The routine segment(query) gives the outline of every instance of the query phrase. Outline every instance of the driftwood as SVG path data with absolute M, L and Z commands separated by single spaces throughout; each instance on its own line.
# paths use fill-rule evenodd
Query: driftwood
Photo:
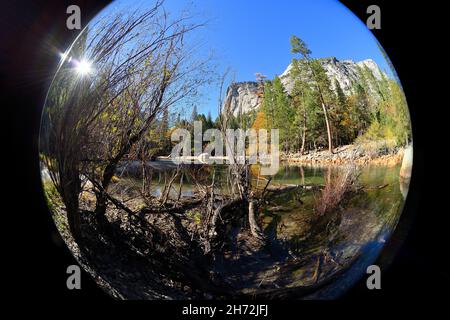
M 177 200 L 177 202 L 179 202 L 181 197 L 183 184 L 184 174 L 184 172 L 181 173 L 181 174 L 178 193 Z
M 177 167 L 177 169 L 173 174 L 170 180 L 169 181 L 168 185 L 165 186 L 164 190 L 165 191 L 161 193 L 161 204 L 164 205 L 167 201 L 170 194 L 171 189 L 174 182 L 180 173 L 180 167 Z
M 292 210 L 292 209 L 288 207 L 289 208 L 282 206 L 272 206 L 274 207 L 269 207 L 268 209 L 273 212 L 288 212 Z
M 266 192 L 279 193 L 292 191 L 297 189 L 310 190 L 319 190 L 325 187 L 322 185 L 305 185 L 287 184 L 283 184 L 281 185 L 273 185 L 269 186 L 266 188 Z
M 214 211 L 210 218 L 206 222 L 205 231 L 205 235 L 203 240 L 204 244 L 203 245 L 205 253 L 209 253 L 211 250 L 211 242 L 218 238 L 219 234 L 218 233 L 218 220 L 222 213 L 226 209 L 234 206 L 243 201 L 238 198 L 233 198 L 222 202 Z
M 382 185 L 381 185 L 373 187 L 364 187 L 361 189 L 368 190 L 376 190 L 383 189 L 388 186 L 390 185 L 388 184 L 384 184 Z
M 264 198 L 266 192 L 269 185 L 273 178 L 271 175 L 269 179 L 268 179 L 266 184 L 262 192 L 261 197 L 262 198 Z M 258 180 L 259 182 L 259 179 Z
M 254 200 L 250 200 L 249 203 L 249 211 L 248 216 L 251 234 L 256 238 L 260 240 L 264 240 L 264 235 L 259 226 L 256 220 L 255 209 L 256 204 Z
M 319 279 L 321 271 L 322 261 L 323 263 L 323 257 L 322 253 L 317 257 L 317 261 L 316 266 L 314 273 L 312 277 L 314 279 L 314 283 L 317 283 Z
M 170 213 L 168 214 L 175 213 L 180 213 L 184 211 L 188 210 L 200 204 L 203 200 L 203 199 L 194 198 L 193 200 L 185 200 L 182 202 L 178 202 L 174 205 L 170 207 L 166 206 L 162 206 L 148 207 L 143 208 L 138 211 L 141 214 L 153 214 Z

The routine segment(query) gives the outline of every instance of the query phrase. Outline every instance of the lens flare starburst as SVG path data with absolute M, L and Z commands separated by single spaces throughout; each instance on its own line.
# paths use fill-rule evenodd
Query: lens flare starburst
M 75 69 L 78 74 L 83 75 L 87 75 L 91 73 L 93 69 L 92 68 L 92 63 L 84 59 L 82 59 L 82 60 L 76 63 Z

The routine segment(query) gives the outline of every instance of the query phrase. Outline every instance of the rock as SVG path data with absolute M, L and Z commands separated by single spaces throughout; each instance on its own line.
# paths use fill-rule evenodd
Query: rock
M 354 83 L 361 81 L 360 76 L 358 71 L 358 67 L 363 68 L 367 67 L 377 79 L 381 79 L 381 72 L 378 66 L 373 60 L 369 59 L 363 61 L 357 62 L 350 60 L 345 60 L 341 61 L 333 57 L 319 60 L 326 71 L 331 83 L 331 89 L 334 90 L 335 80 L 337 80 L 345 95 L 350 95 Z M 245 114 L 258 108 L 263 100 L 258 95 L 258 83 L 252 81 L 234 83 L 228 87 L 224 103 L 229 105 L 232 113 L 235 117 L 240 113 Z M 294 80 L 291 76 L 290 72 L 292 68 L 292 64 L 290 64 L 280 76 L 281 81 L 287 93 L 291 94 L 294 84 Z M 378 90 L 371 88 L 369 83 L 369 89 L 374 96 L 378 97 Z
M 330 58 L 320 59 L 320 62 L 326 71 L 331 83 L 332 88 L 334 91 L 335 80 L 337 80 L 345 95 L 350 95 L 354 82 L 360 82 L 360 76 L 357 68 L 363 68 L 367 67 L 377 79 L 381 79 L 381 72 L 377 64 L 373 60 L 369 59 L 358 62 L 355 62 L 351 60 L 346 60 L 340 61 L 334 57 Z M 292 68 L 292 64 L 290 64 L 282 74 L 280 78 L 288 94 L 291 94 L 294 84 L 294 79 L 291 78 L 290 72 Z M 376 95 L 378 94 L 376 88 L 370 88 L 371 93 Z
M 256 109 L 260 105 L 261 101 L 257 93 L 258 89 L 258 82 L 240 82 L 234 83 L 228 87 L 225 100 L 225 105 L 229 104 L 230 109 L 233 115 L 236 116 L 241 113 L 244 114 Z
M 410 179 L 412 170 L 413 158 L 413 149 L 412 145 L 410 145 L 405 149 L 403 157 L 400 172 L 400 177 L 404 179 Z

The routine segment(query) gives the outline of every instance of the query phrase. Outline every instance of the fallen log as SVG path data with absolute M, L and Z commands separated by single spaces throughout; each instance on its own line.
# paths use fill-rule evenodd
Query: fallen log
M 267 187 L 266 191 L 274 193 L 275 192 L 287 192 L 292 191 L 297 189 L 310 190 L 319 190 L 325 187 L 322 185 L 304 185 L 288 184 L 284 184 L 282 185 L 272 185 L 268 187 Z

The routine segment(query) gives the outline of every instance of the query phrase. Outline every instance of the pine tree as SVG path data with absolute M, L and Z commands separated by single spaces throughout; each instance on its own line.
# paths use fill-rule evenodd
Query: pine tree
M 324 69 L 317 60 L 311 58 L 311 52 L 304 41 L 296 36 L 291 36 L 291 52 L 295 54 L 300 54 L 303 58 L 307 67 L 316 89 L 319 97 L 326 125 L 327 132 L 328 146 L 329 152 L 333 153 L 333 145 L 332 140 L 331 125 L 328 114 L 328 108 L 330 97 L 330 91 L 329 80 Z
M 338 80 L 336 78 L 334 83 L 337 100 L 338 104 L 340 108 L 344 109 L 346 104 L 346 97 L 342 89 Z
M 411 138 L 411 133 L 410 120 L 408 108 L 405 96 L 401 87 L 395 80 L 390 80 L 390 91 L 391 103 L 393 106 L 393 113 L 391 116 L 392 121 L 393 131 L 395 135 L 397 145 L 407 145 Z
M 275 77 L 273 81 L 273 85 L 272 89 L 274 105 L 273 113 L 274 115 L 273 123 L 273 127 L 280 130 L 280 140 L 282 141 L 283 147 L 286 152 L 289 151 L 290 147 L 289 141 L 291 134 L 291 124 L 293 123 L 294 117 L 293 111 L 290 105 L 289 99 L 286 93 L 279 77 Z
M 264 88 L 263 108 L 263 112 L 265 113 L 267 121 L 267 128 L 268 130 L 272 128 L 273 127 L 274 119 L 274 114 L 275 104 L 272 90 L 273 86 L 271 81 L 266 81 Z
M 211 112 L 209 111 L 207 116 L 206 123 L 206 129 L 209 129 L 214 127 L 214 124 L 212 119 Z
M 291 94 L 292 96 L 292 104 L 295 113 L 293 127 L 293 131 L 297 133 L 296 138 L 298 142 L 298 148 L 300 148 L 300 154 L 304 153 L 306 141 L 306 136 L 308 125 L 307 123 L 309 118 L 308 113 L 308 99 L 310 90 L 307 84 L 300 79 L 295 80 L 293 89 Z
M 163 153 L 167 152 L 170 145 L 170 142 L 167 135 L 168 135 L 169 127 L 169 113 L 168 108 L 164 109 L 159 128 L 160 138 L 160 146 L 163 152 Z
M 336 96 L 335 109 L 332 115 L 333 121 L 335 125 L 336 143 L 340 144 L 344 144 L 351 143 L 354 137 L 353 131 L 352 110 L 350 110 L 349 100 L 344 93 L 339 82 L 336 78 L 334 84 Z
M 198 116 L 197 106 L 195 105 L 194 104 L 192 112 L 191 119 L 192 124 L 197 120 Z
M 356 69 L 358 73 L 358 77 L 360 81 L 359 81 L 357 89 L 363 89 L 359 91 L 364 97 L 365 108 L 367 109 L 370 115 L 370 122 L 378 121 L 377 116 L 378 109 L 376 100 L 371 93 L 372 91 L 369 79 L 367 77 L 367 73 L 364 69 L 357 65 L 356 64 Z

